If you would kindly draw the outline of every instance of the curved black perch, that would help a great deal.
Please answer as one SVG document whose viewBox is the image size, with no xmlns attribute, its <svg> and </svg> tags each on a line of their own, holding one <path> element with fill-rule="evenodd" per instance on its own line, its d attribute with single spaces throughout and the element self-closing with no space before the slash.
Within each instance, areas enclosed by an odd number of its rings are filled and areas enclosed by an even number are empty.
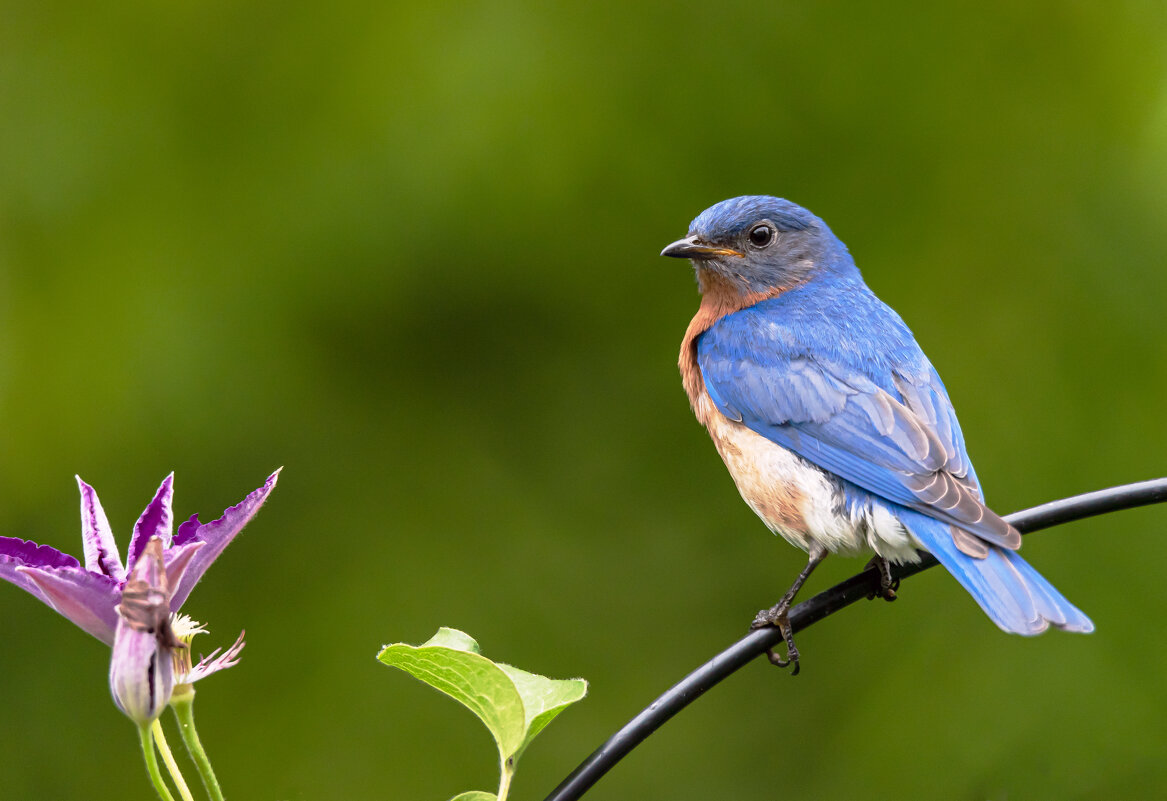
<svg viewBox="0 0 1167 801">
<path fill-rule="evenodd" d="M 782 635 L 775 627 L 752 631 L 677 683 L 619 730 L 579 766 L 547 797 L 544 801 L 576 801 L 620 760 L 664 723 L 717 683 L 782 641 Z M 1022 534 L 1100 514 L 1167 501 L 1167 477 L 1100 490 L 1056 501 L 1005 516 Z M 788 616 L 793 630 L 797 632 L 878 590 L 879 578 L 876 568 L 870 568 L 794 607 Z M 927 554 L 920 564 L 893 567 L 894 578 L 907 578 L 938 563 Z"/>
</svg>

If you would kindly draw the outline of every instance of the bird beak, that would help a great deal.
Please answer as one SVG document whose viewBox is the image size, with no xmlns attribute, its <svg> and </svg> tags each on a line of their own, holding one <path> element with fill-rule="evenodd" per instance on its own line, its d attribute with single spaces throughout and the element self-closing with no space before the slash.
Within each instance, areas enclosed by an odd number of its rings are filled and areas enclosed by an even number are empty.
<svg viewBox="0 0 1167 801">
<path fill-rule="evenodd" d="M 696 235 L 671 243 L 662 250 L 661 255 L 671 257 L 699 260 L 707 260 L 722 256 L 744 257 L 743 253 L 734 249 L 709 245 L 700 242 Z"/>
</svg>

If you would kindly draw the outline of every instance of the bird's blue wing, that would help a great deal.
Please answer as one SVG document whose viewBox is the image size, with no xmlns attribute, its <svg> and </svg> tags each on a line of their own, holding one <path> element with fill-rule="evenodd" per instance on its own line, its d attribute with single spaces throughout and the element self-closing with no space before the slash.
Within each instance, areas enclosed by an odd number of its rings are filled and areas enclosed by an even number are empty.
<svg viewBox="0 0 1167 801">
<path fill-rule="evenodd" d="M 856 336 L 812 304 L 795 304 L 780 296 L 726 316 L 701 335 L 697 343 L 698 361 L 707 391 L 721 413 L 842 478 L 885 499 L 955 525 L 989 543 L 1016 549 L 1021 539 L 1016 530 L 984 505 L 952 407 L 941 381 L 897 315 L 868 293 L 851 298 L 846 311 L 860 317 Z M 969 551 L 984 551 L 984 545 L 958 532 L 955 538 Z"/>
</svg>

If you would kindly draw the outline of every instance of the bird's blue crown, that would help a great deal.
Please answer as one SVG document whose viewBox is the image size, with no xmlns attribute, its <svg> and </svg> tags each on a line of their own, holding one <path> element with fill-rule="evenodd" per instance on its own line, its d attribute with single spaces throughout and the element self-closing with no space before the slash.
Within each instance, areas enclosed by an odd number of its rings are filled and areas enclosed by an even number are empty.
<svg viewBox="0 0 1167 801">
<path fill-rule="evenodd" d="M 724 241 L 738 236 L 749 226 L 761 219 L 768 219 L 781 231 L 787 232 L 804 230 L 821 221 L 807 210 L 787 200 L 771 196 L 757 195 L 737 197 L 723 201 L 705 210 L 692 221 L 689 230 L 690 235 L 698 235 L 709 241 Z"/>
</svg>

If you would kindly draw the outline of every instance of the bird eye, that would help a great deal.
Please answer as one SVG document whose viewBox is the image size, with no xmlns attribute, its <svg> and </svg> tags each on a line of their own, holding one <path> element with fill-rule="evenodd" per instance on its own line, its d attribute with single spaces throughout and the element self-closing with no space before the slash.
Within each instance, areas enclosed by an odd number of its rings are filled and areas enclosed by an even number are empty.
<svg viewBox="0 0 1167 801">
<path fill-rule="evenodd" d="M 761 224 L 754 227 L 749 231 L 748 238 L 751 244 L 758 248 L 763 248 L 770 244 L 774 237 L 774 229 L 769 225 L 765 224 Z"/>
</svg>

